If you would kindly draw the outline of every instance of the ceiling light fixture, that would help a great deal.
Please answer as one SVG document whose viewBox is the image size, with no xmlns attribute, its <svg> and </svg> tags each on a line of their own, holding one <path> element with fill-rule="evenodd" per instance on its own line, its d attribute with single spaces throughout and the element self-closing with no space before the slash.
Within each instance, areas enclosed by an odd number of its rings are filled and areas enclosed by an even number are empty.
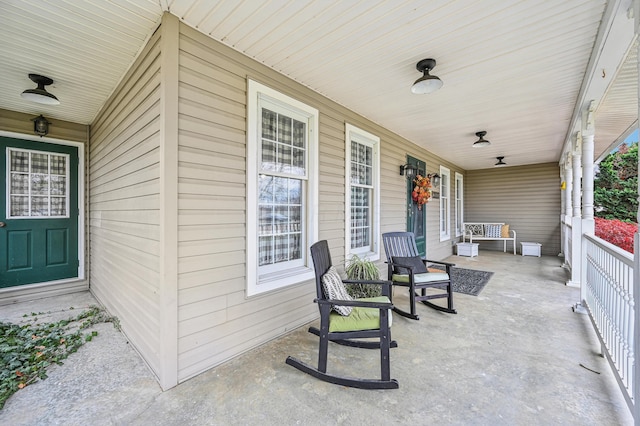
<svg viewBox="0 0 640 426">
<path fill-rule="evenodd" d="M 495 158 L 499 161 L 493 166 L 498 167 L 506 166 L 508 164 L 504 162 L 503 163 L 504 156 L 499 156 Z"/>
<path fill-rule="evenodd" d="M 26 90 L 21 94 L 22 98 L 31 101 L 43 104 L 52 105 L 56 105 L 60 104 L 60 103 L 56 96 L 46 91 L 45 86 L 53 84 L 53 80 L 50 78 L 36 74 L 29 74 L 29 78 L 39 86 L 35 89 L 30 89 Z"/>
<path fill-rule="evenodd" d="M 431 93 L 439 89 L 443 86 L 443 82 L 436 76 L 433 76 L 428 73 L 437 65 L 435 59 L 423 59 L 417 63 L 416 67 L 418 71 L 423 72 L 423 76 L 415 81 L 411 88 L 411 92 L 415 94 L 424 94 Z"/>
<path fill-rule="evenodd" d="M 484 139 L 484 135 L 485 136 L 487 132 L 485 131 L 480 131 L 475 133 L 479 138 L 479 140 L 475 142 L 472 146 L 475 148 L 485 147 L 491 145 L 490 141 Z"/>
</svg>

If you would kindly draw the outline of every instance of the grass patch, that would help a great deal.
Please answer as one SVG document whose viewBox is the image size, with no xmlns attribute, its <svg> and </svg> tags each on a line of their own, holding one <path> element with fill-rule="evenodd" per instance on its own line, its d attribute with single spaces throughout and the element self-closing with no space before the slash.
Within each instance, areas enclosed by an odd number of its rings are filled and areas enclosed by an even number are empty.
<svg viewBox="0 0 640 426">
<path fill-rule="evenodd" d="M 108 315 L 103 309 L 97 306 L 90 306 L 89 309 L 67 319 L 49 323 L 38 323 L 38 317 L 46 313 L 25 315 L 26 323 L 22 325 L 4 322 L 0 322 L 0 410 L 11 395 L 39 379 L 43 380 L 47 378 L 46 369 L 53 364 L 63 365 L 63 360 L 85 343 L 91 341 L 99 332 L 86 330 L 97 323 L 112 322 L 119 329 L 119 324 L 116 318 Z"/>
</svg>

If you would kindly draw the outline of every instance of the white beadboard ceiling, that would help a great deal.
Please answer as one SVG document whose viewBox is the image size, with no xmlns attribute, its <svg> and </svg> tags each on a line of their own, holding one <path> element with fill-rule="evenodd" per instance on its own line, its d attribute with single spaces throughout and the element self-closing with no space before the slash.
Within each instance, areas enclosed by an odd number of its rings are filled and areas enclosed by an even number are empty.
<svg viewBox="0 0 640 426">
<path fill-rule="evenodd" d="M 0 0 L 0 108 L 77 122 L 89 125 L 159 23 L 163 12 L 169 11 L 185 23 L 339 103 L 465 169 L 491 168 L 500 154 L 510 166 L 559 161 L 566 141 L 576 129 L 578 112 L 590 98 L 596 100 L 597 155 L 620 138 L 637 117 L 637 70 L 634 54 L 623 68 L 622 64 L 633 40 L 633 20 L 626 16 L 631 0 L 441 0 Z M 431 57 L 438 61 L 432 73 L 443 79 L 444 87 L 431 95 L 412 95 L 410 85 L 421 75 L 414 67 L 419 60 Z M 46 106 L 28 102 L 19 97 L 22 91 L 36 86 L 27 78 L 30 72 L 54 78 L 55 84 L 46 88 L 61 100 L 60 106 Z M 492 146 L 474 150 L 475 132 L 485 129 Z M 606 92 L 610 98 L 599 99 Z"/>
</svg>

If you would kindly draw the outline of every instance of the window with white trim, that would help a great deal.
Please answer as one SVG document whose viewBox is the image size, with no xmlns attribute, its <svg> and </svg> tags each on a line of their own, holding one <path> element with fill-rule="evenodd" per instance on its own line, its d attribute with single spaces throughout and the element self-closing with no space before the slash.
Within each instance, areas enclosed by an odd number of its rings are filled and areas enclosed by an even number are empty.
<svg viewBox="0 0 640 426">
<path fill-rule="evenodd" d="M 371 260 L 379 259 L 378 241 L 379 227 L 379 152 L 380 138 L 350 124 L 345 124 L 346 144 L 346 196 L 345 203 L 346 207 L 345 244 L 347 260 L 352 254 L 366 257 Z"/>
<path fill-rule="evenodd" d="M 318 110 L 254 81 L 248 80 L 247 192 L 247 295 L 250 296 L 301 282 L 313 278 L 312 265 L 308 255 L 309 247 L 317 238 L 317 188 Z"/>
<path fill-rule="evenodd" d="M 440 166 L 440 177 L 441 175 L 440 184 L 440 241 L 444 241 L 450 239 L 450 197 L 450 171 L 447 167 Z"/>
<path fill-rule="evenodd" d="M 456 236 L 460 236 L 463 234 L 464 210 L 463 175 L 455 171 L 455 224 Z"/>
<path fill-rule="evenodd" d="M 13 148 L 7 148 L 7 206 L 6 218 L 36 218 L 69 217 L 69 155 Z"/>
</svg>

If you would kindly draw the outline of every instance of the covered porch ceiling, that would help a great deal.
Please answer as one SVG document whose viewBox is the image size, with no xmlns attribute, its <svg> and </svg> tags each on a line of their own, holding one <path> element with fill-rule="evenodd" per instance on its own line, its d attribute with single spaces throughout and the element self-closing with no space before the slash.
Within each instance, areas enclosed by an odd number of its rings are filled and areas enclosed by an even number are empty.
<svg viewBox="0 0 640 426">
<path fill-rule="evenodd" d="M 266 65 L 467 170 L 491 168 L 499 155 L 511 166 L 559 161 L 572 134 L 580 128 L 578 117 L 591 100 L 596 100 L 596 158 L 627 135 L 637 118 L 637 70 L 630 0 L 520 0 L 402 1 L 366 0 L 105 0 L 100 1 L 4 0 L 0 5 L 0 108 L 89 125 L 156 28 L 165 10 L 192 27 Z M 414 96 L 409 88 L 420 75 L 415 64 L 423 58 L 436 58 L 437 64 L 432 74 L 439 76 L 445 84 L 438 92 Z M 39 105 L 20 98 L 21 91 L 36 87 L 28 78 L 29 72 L 48 76 L 56 82 L 47 89 L 61 100 L 58 106 Z M 485 130 L 492 145 L 481 149 L 472 148 L 476 132 Z"/>
</svg>

